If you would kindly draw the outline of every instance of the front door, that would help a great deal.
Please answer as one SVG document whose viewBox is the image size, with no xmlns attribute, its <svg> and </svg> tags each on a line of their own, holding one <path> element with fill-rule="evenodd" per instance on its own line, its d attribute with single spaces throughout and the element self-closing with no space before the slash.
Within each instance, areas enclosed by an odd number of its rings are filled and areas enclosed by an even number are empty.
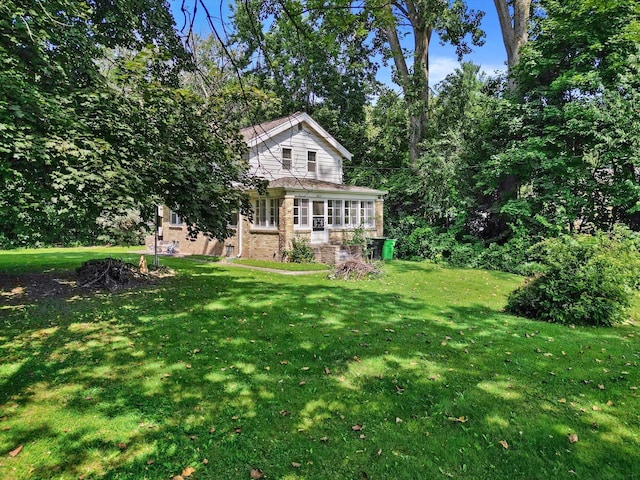
<svg viewBox="0 0 640 480">
<path fill-rule="evenodd" d="M 320 201 L 314 200 L 312 207 L 312 224 L 311 243 L 328 243 L 328 232 L 326 226 L 326 215 L 325 202 L 324 200 Z"/>
</svg>

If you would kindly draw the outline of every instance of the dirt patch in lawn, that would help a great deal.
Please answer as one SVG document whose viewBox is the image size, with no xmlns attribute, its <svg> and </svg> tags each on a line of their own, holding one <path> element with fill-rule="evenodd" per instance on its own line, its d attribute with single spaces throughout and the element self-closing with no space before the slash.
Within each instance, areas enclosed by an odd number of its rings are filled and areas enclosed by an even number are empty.
<svg viewBox="0 0 640 480">
<path fill-rule="evenodd" d="M 98 291 L 126 290 L 145 287 L 156 283 L 163 278 L 175 275 L 172 270 L 160 270 L 158 271 L 151 271 L 147 274 L 116 288 L 106 289 L 93 286 L 79 286 L 77 273 L 73 271 L 41 272 L 12 275 L 0 273 L 0 305 L 18 305 L 28 301 L 32 302 L 48 298 L 68 298 L 80 295 L 89 295 Z"/>
</svg>

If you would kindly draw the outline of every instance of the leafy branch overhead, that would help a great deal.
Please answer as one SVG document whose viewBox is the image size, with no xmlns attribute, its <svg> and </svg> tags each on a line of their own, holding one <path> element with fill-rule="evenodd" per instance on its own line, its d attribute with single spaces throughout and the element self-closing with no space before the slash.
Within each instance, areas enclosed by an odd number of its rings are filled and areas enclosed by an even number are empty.
<svg viewBox="0 0 640 480">
<path fill-rule="evenodd" d="M 207 100 L 179 86 L 181 73 L 192 68 L 192 60 L 175 31 L 172 18 L 163 0 L 111 1 L 56 0 L 48 2 L 8 0 L 0 5 L 0 81 L 3 85 L 0 102 L 0 245 L 17 245 L 27 242 L 63 242 L 95 237 L 97 217 L 114 216 L 135 208 L 150 216 L 159 202 L 172 206 L 199 231 L 225 237 L 228 218 L 233 210 L 249 208 L 237 185 L 253 186 L 241 156 L 242 143 L 236 136 L 236 126 L 225 121 L 221 104 L 213 96 Z"/>
</svg>

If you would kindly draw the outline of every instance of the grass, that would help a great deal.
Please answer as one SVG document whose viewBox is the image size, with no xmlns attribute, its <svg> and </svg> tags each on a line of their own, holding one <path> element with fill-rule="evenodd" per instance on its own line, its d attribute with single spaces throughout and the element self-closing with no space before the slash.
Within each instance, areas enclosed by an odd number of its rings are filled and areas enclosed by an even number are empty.
<svg viewBox="0 0 640 480">
<path fill-rule="evenodd" d="M 179 273 L 150 288 L 69 298 L 51 298 L 0 310 L 0 478 L 48 478 L 168 479 L 188 468 L 195 469 L 189 478 L 249 479 L 252 468 L 260 468 L 268 479 L 406 479 L 429 478 L 504 479 L 627 479 L 640 478 L 640 404 L 638 400 L 640 341 L 640 304 L 631 312 L 630 323 L 608 329 L 570 328 L 521 319 L 501 313 L 507 293 L 521 283 L 520 277 L 492 272 L 441 268 L 423 263 L 387 262 L 381 279 L 357 282 L 328 281 L 326 273 L 292 276 L 177 258 L 161 259 Z M 104 249 L 0 253 L 0 272 L 74 268 L 80 260 L 108 254 Z M 23 450 L 13 458 L 7 455 L 21 444 Z M 570 443 L 569 434 L 577 434 L 578 442 Z M 123 249 L 118 255 L 137 257 Z"/>
</svg>

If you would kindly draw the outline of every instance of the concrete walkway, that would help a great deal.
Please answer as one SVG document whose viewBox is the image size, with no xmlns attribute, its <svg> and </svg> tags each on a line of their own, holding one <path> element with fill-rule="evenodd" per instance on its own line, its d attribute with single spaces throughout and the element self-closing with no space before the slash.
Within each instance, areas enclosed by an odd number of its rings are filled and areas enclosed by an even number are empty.
<svg viewBox="0 0 640 480">
<path fill-rule="evenodd" d="M 297 271 L 285 270 L 272 268 L 255 266 L 243 264 L 236 263 L 232 261 L 226 260 L 222 260 L 217 263 L 222 265 L 248 269 L 280 274 L 285 275 L 305 275 L 323 273 L 327 274 L 330 270 Z"/>
</svg>

